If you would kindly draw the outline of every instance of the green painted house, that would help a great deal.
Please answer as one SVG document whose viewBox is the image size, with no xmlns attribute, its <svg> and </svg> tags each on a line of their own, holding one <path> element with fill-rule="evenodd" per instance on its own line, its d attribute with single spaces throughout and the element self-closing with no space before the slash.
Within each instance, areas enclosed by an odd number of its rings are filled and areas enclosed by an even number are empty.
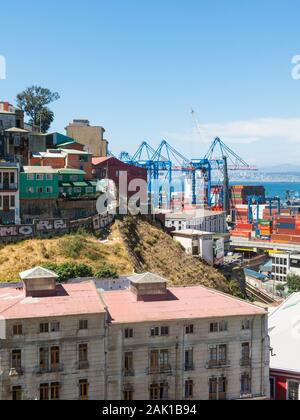
<svg viewBox="0 0 300 420">
<path fill-rule="evenodd" d="M 25 166 L 20 174 L 20 199 L 57 199 L 59 195 L 58 174 L 56 170 L 49 166 Z"/>
<path fill-rule="evenodd" d="M 82 170 L 67 168 L 57 170 L 59 177 L 59 190 L 60 196 L 70 198 L 87 197 L 96 196 L 97 192 L 97 181 L 85 181 L 86 172 Z"/>
</svg>

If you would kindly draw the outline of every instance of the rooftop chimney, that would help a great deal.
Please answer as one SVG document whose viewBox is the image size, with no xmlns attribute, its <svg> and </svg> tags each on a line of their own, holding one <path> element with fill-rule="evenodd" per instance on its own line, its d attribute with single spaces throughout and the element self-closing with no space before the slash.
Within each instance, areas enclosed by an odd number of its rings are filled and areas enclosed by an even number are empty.
<svg viewBox="0 0 300 420">
<path fill-rule="evenodd" d="M 35 268 L 28 270 L 24 272 L 20 273 L 20 277 L 23 282 L 26 297 L 51 296 L 56 294 L 56 284 L 58 276 L 53 272 L 44 268 L 40 267 L 35 267 Z"/>
<path fill-rule="evenodd" d="M 145 273 L 143 274 L 134 276 L 130 278 L 130 290 L 137 296 L 137 300 L 143 300 L 143 298 L 147 296 L 156 297 L 161 297 L 167 295 L 167 281 L 161 277 L 155 274 L 149 273 Z"/>
</svg>

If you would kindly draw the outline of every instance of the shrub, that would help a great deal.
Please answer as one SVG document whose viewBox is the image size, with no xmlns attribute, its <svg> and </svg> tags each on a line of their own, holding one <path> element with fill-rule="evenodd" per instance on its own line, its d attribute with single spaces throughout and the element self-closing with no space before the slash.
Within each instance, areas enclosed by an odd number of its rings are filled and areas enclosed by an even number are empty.
<svg viewBox="0 0 300 420">
<path fill-rule="evenodd" d="M 78 257 L 86 242 L 84 236 L 80 235 L 76 235 L 74 236 L 70 236 L 63 239 L 59 241 L 59 247 L 63 255 L 70 258 L 76 258 Z"/>
<path fill-rule="evenodd" d="M 59 276 L 58 279 L 59 282 L 63 282 L 68 280 L 71 279 L 79 277 L 92 277 L 93 275 L 93 271 L 91 267 L 85 264 L 67 263 L 60 264 L 52 263 L 44 263 L 43 267 L 53 271 Z"/>
<path fill-rule="evenodd" d="M 95 269 L 94 274 L 96 278 L 110 278 L 117 279 L 119 276 L 115 267 L 106 263 L 103 263 Z"/>
<path fill-rule="evenodd" d="M 287 276 L 287 283 L 289 290 L 290 294 L 291 293 L 299 292 L 300 290 L 300 277 L 297 275 L 292 273 Z"/>
</svg>

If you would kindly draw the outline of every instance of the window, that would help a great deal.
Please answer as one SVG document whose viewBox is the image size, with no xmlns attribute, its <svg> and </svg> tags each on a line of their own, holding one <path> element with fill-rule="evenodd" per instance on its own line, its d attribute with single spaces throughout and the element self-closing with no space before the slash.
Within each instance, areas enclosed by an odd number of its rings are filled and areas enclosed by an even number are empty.
<svg viewBox="0 0 300 420">
<path fill-rule="evenodd" d="M 192 380 L 186 380 L 185 383 L 185 399 L 191 399 L 193 398 L 194 384 Z"/>
<path fill-rule="evenodd" d="M 251 328 L 251 321 L 248 319 L 247 319 L 243 321 L 242 324 L 242 330 L 250 330 Z"/>
<path fill-rule="evenodd" d="M 169 334 L 169 327 L 167 326 L 166 326 L 159 327 L 155 327 L 151 328 L 151 333 L 150 331 L 151 337 L 164 336 L 168 336 Z"/>
<path fill-rule="evenodd" d="M 43 187 L 39 187 L 38 186 L 37 191 L 38 194 L 42 194 L 43 192 Z"/>
<path fill-rule="evenodd" d="M 189 371 L 193 370 L 194 366 L 193 365 L 193 349 L 189 349 L 185 350 L 185 371 Z"/>
<path fill-rule="evenodd" d="M 28 173 L 27 176 L 27 180 L 34 180 L 34 174 L 32 173 Z"/>
<path fill-rule="evenodd" d="M 125 339 L 128 339 L 133 338 L 133 329 L 125 329 L 124 334 Z"/>
<path fill-rule="evenodd" d="M 15 208 L 15 197 L 16 196 L 12 195 L 10 197 L 10 208 Z"/>
<path fill-rule="evenodd" d="M 153 327 L 155 328 L 151 328 L 151 337 L 159 336 L 159 327 Z"/>
<path fill-rule="evenodd" d="M 220 377 L 218 383 L 218 399 L 221 400 L 226 400 L 227 392 L 227 379 L 224 377 Z"/>
<path fill-rule="evenodd" d="M 47 383 L 43 383 L 45 384 L 40 384 L 39 391 L 40 396 L 40 400 L 49 400 L 49 384 Z"/>
<path fill-rule="evenodd" d="M 209 367 L 214 367 L 223 366 L 227 364 L 227 347 L 226 343 L 221 345 L 213 345 L 209 346 Z"/>
<path fill-rule="evenodd" d="M 50 181 L 53 180 L 53 175 L 51 174 L 46 174 L 46 180 Z"/>
<path fill-rule="evenodd" d="M 251 394 L 251 383 L 250 374 L 248 373 L 244 373 L 241 378 L 241 393 L 242 395 L 246 395 Z"/>
<path fill-rule="evenodd" d="M 74 182 L 75 180 L 75 183 L 78 179 L 78 176 L 76 175 L 71 175 L 70 177 L 70 181 Z"/>
<path fill-rule="evenodd" d="M 39 353 L 39 367 L 41 371 L 47 371 L 49 367 L 49 349 L 46 347 L 42 347 L 44 348 L 40 348 Z"/>
<path fill-rule="evenodd" d="M 21 140 L 20 135 L 15 135 L 14 138 L 14 145 L 15 147 L 19 147 L 21 142 Z"/>
<path fill-rule="evenodd" d="M 60 331 L 60 323 L 58 322 L 51 322 L 51 332 L 56 332 Z"/>
<path fill-rule="evenodd" d="M 165 326 L 164 326 L 162 327 L 161 328 L 161 336 L 168 336 L 169 334 L 169 327 Z"/>
<path fill-rule="evenodd" d="M 216 378 L 210 378 L 209 381 L 209 400 L 217 400 L 218 398 L 218 393 L 217 395 L 218 389 L 218 379 Z"/>
<path fill-rule="evenodd" d="M 22 324 L 15 324 L 13 327 L 13 335 L 15 336 L 22 335 Z"/>
<path fill-rule="evenodd" d="M 158 384 L 151 384 L 150 387 L 150 400 L 164 400 L 168 399 L 168 384 L 166 383 L 162 383 Z"/>
<path fill-rule="evenodd" d="M 53 192 L 53 188 L 51 186 L 47 186 L 49 187 L 46 187 L 46 192 L 48 193 L 52 193 Z"/>
<path fill-rule="evenodd" d="M 18 400 L 22 400 L 22 387 L 20 386 L 16 386 L 12 387 L 12 400 L 16 401 Z"/>
<path fill-rule="evenodd" d="M 27 189 L 27 193 L 32 194 L 34 193 L 34 187 L 30 187 L 32 186 L 28 187 L 27 187 L 26 191 Z"/>
<path fill-rule="evenodd" d="M 194 325 L 187 325 L 185 331 L 186 329 L 186 333 L 187 335 L 195 333 L 194 332 Z"/>
<path fill-rule="evenodd" d="M 84 162 L 84 163 L 88 162 L 89 157 L 87 156 L 89 155 L 80 155 L 78 160 L 80 161 L 78 162 Z"/>
<path fill-rule="evenodd" d="M 79 323 L 79 330 L 87 330 L 88 328 L 88 320 L 80 320 Z"/>
<path fill-rule="evenodd" d="M 166 348 L 162 350 L 152 350 L 150 353 L 150 373 L 165 372 L 169 371 L 170 370 L 169 361 L 169 352 Z"/>
<path fill-rule="evenodd" d="M 18 370 L 21 369 L 22 362 L 21 361 L 21 350 L 12 350 L 11 359 L 11 368 L 14 369 Z"/>
<path fill-rule="evenodd" d="M 94 192 L 93 187 L 86 187 L 86 193 L 88 194 L 92 194 Z"/>
<path fill-rule="evenodd" d="M 59 370 L 60 366 L 60 350 L 58 346 L 54 346 L 56 347 L 51 347 L 50 351 L 51 357 L 50 361 L 51 363 L 51 370 L 55 371 Z"/>
<path fill-rule="evenodd" d="M 59 400 L 60 398 L 60 391 L 61 387 L 59 382 L 54 382 L 49 385 L 48 383 L 44 383 L 40 384 L 39 391 L 40 396 L 40 400 L 49 400 L 49 393 L 50 395 L 50 400 Z"/>
<path fill-rule="evenodd" d="M 15 174 L 16 173 L 12 172 L 10 174 L 10 184 L 14 184 L 15 182 Z"/>
<path fill-rule="evenodd" d="M 55 383 L 51 383 L 50 390 L 50 399 L 53 400 L 59 400 L 60 398 L 60 383 L 56 382 Z"/>
<path fill-rule="evenodd" d="M 37 181 L 41 181 L 45 179 L 44 178 L 43 174 L 36 174 L 36 179 Z"/>
<path fill-rule="evenodd" d="M 218 323 L 211 323 L 210 326 L 210 331 L 211 333 L 218 332 Z"/>
<path fill-rule="evenodd" d="M 87 379 L 83 379 L 79 381 L 79 399 L 82 400 L 88 400 L 88 383 Z"/>
<path fill-rule="evenodd" d="M 124 365 L 125 375 L 132 375 L 133 373 L 133 353 L 131 352 L 126 352 L 124 356 Z"/>
<path fill-rule="evenodd" d="M 299 387 L 300 383 L 295 381 L 288 381 L 287 394 L 288 392 L 287 399 L 290 400 L 299 400 L 300 393 L 299 392 Z"/>
<path fill-rule="evenodd" d="M 250 344 L 248 343 L 242 343 L 242 357 L 241 364 L 244 365 L 248 365 L 250 362 Z"/>
<path fill-rule="evenodd" d="M 210 324 L 210 333 L 223 332 L 227 332 L 228 330 L 228 322 L 223 320 L 223 321 L 218 322 L 214 322 Z"/>
<path fill-rule="evenodd" d="M 271 377 L 270 380 L 270 396 L 272 400 L 275 400 L 276 396 L 275 387 L 276 385 L 276 381 L 274 377 Z"/>
<path fill-rule="evenodd" d="M 2 194 L 1 196 L 0 194 L 0 206 L 2 209 L 3 205 Z"/>
<path fill-rule="evenodd" d="M 228 331 L 228 322 L 226 321 L 221 321 L 219 324 L 219 331 L 222 332 Z"/>
<path fill-rule="evenodd" d="M 79 358 L 79 368 L 83 368 L 87 366 L 86 365 L 88 361 L 88 345 L 86 344 L 79 344 L 78 348 Z"/>
<path fill-rule="evenodd" d="M 124 401 L 132 401 L 133 399 L 133 391 L 134 393 L 133 389 L 126 389 L 128 390 L 124 390 Z"/>
<path fill-rule="evenodd" d="M 41 323 L 40 326 L 40 333 L 48 333 L 49 331 L 49 324 L 47 323 Z"/>
</svg>

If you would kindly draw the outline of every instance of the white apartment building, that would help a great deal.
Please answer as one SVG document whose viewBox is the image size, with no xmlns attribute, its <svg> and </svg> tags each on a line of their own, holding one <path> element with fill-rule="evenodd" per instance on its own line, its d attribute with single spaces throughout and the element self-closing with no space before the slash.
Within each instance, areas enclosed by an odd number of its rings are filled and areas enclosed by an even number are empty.
<svg viewBox="0 0 300 420">
<path fill-rule="evenodd" d="M 225 233 L 228 231 L 227 227 L 226 216 L 225 212 L 216 212 L 204 209 L 203 210 L 199 210 L 188 212 L 166 214 L 165 219 L 165 226 L 168 228 L 174 228 L 179 231 L 183 230 L 190 229 L 213 233 Z"/>
<path fill-rule="evenodd" d="M 275 281 L 286 282 L 288 275 L 292 273 L 300 276 L 300 254 L 294 253 L 275 253 L 270 255 L 272 259 L 272 276 Z"/>
</svg>

